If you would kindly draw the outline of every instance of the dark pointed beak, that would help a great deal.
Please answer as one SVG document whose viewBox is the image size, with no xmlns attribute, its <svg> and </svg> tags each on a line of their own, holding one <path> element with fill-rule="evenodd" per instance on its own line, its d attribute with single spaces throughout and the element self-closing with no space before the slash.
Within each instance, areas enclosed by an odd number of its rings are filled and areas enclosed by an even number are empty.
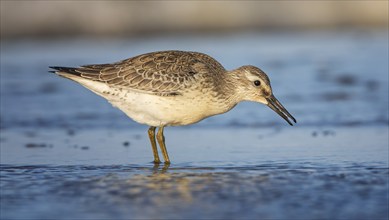
<svg viewBox="0 0 389 220">
<path fill-rule="evenodd" d="M 268 102 L 268 104 L 267 105 L 280 116 L 285 120 L 292 126 L 293 126 L 292 122 L 288 119 L 290 119 L 295 123 L 297 123 L 296 119 L 288 112 L 285 108 L 274 96 L 274 95 L 269 96 L 271 97 L 266 98 Z"/>
</svg>

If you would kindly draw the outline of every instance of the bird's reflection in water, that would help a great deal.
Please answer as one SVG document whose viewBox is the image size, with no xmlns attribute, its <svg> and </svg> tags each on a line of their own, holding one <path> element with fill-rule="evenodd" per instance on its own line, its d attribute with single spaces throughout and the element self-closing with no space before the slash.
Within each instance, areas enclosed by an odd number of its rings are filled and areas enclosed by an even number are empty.
<svg viewBox="0 0 389 220">
<path fill-rule="evenodd" d="M 172 170 L 168 168 L 171 166 L 165 163 L 166 164 L 155 164 L 151 169 L 151 174 L 147 175 L 142 174 L 133 176 L 129 179 L 127 179 L 127 183 L 126 188 L 129 190 L 126 192 L 132 194 L 131 198 L 133 199 L 137 198 L 139 194 L 143 195 L 142 198 L 144 198 L 144 195 L 148 195 L 149 201 L 150 202 L 156 205 L 167 205 L 164 203 L 168 202 L 169 204 L 182 205 L 186 203 L 190 204 L 193 199 L 192 195 L 195 189 L 202 186 L 194 187 L 193 184 L 194 184 L 193 180 L 198 178 L 193 173 L 183 172 L 168 172 Z M 136 192 L 134 196 L 133 192 Z"/>
<path fill-rule="evenodd" d="M 170 163 L 163 163 L 163 166 L 161 166 L 161 163 L 154 163 L 154 165 L 152 169 L 153 169 L 153 174 L 164 173 L 166 173 L 168 170 L 170 166 Z"/>
</svg>

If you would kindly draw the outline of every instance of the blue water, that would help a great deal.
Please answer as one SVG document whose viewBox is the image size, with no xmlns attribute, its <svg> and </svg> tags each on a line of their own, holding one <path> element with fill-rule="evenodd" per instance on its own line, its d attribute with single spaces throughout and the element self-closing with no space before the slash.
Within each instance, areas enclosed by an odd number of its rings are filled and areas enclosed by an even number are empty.
<svg viewBox="0 0 389 220">
<path fill-rule="evenodd" d="M 64 219 L 85 218 L 100 218 L 130 219 L 145 218 L 149 219 L 164 218 L 168 219 L 175 218 L 206 218 L 229 219 L 233 218 L 246 219 L 268 218 L 277 219 L 387 219 L 387 181 L 382 177 L 388 175 L 388 170 L 379 167 L 369 166 L 326 167 L 319 164 L 315 165 L 309 164 L 270 163 L 249 167 L 237 168 L 199 167 L 194 168 L 171 167 L 166 171 L 162 168 L 140 167 L 122 165 L 118 166 L 2 166 L 2 218 Z M 17 193 L 11 189 L 18 189 Z"/>
<path fill-rule="evenodd" d="M 388 30 L 350 30 L 341 31 L 244 33 L 239 34 L 204 36 L 163 36 L 141 39 L 81 39 L 1 41 L 0 110 L 0 219 L 224 219 L 388 219 L 389 168 L 388 51 Z M 299 122 L 292 128 L 266 106 L 254 103 L 242 103 L 226 114 L 206 119 L 195 125 L 165 129 L 167 147 L 172 164 L 155 166 L 151 163 L 152 155 L 146 132 L 147 126 L 137 124 L 99 97 L 73 82 L 48 73 L 48 65 L 75 66 L 86 64 L 111 62 L 152 51 L 168 49 L 190 50 L 204 52 L 214 57 L 229 69 L 248 64 L 259 66 L 269 75 L 275 95 Z"/>
</svg>

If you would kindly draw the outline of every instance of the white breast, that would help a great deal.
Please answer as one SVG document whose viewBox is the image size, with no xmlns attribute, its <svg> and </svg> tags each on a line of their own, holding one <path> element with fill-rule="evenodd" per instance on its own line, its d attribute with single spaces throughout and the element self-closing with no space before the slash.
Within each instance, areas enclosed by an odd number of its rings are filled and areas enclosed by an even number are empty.
<svg viewBox="0 0 389 220">
<path fill-rule="evenodd" d="M 170 125 L 170 126 L 185 125 L 191 124 L 215 114 L 210 112 L 208 101 L 205 101 L 202 96 L 197 94 L 173 96 L 166 97 L 134 92 L 128 92 L 124 94 L 125 98 L 124 100 L 115 100 L 110 102 L 120 109 L 133 119 L 139 123 L 155 126 Z"/>
</svg>

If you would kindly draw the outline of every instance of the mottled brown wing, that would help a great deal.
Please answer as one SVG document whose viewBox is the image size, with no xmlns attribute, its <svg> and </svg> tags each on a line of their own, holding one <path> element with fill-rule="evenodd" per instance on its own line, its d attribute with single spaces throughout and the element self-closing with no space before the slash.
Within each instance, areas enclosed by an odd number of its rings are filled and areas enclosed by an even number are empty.
<svg viewBox="0 0 389 220">
<path fill-rule="evenodd" d="M 195 55 L 189 52 L 177 51 L 163 51 L 161 52 L 157 52 L 145 54 L 115 63 L 110 64 L 88 65 L 77 68 L 76 71 L 80 73 L 81 77 L 97 81 L 105 82 L 110 85 L 132 89 L 137 91 L 159 95 L 179 95 L 181 89 L 188 87 L 196 81 L 195 75 L 200 71 L 199 67 L 208 65 L 203 60 L 197 59 Z"/>
<path fill-rule="evenodd" d="M 197 60 L 199 60 L 206 65 L 208 69 L 214 71 L 212 72 L 217 72 L 222 73 L 226 71 L 224 67 L 216 60 L 210 56 L 206 54 L 197 52 L 189 52 L 194 56 L 195 56 Z"/>
</svg>

